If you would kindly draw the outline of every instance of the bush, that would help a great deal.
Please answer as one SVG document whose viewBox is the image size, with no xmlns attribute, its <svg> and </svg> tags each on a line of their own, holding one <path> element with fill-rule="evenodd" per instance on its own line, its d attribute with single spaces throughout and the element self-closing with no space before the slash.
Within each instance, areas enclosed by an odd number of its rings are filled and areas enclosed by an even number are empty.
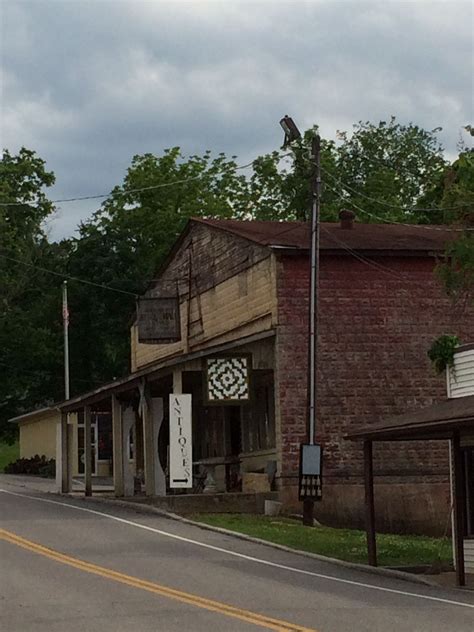
<svg viewBox="0 0 474 632">
<path fill-rule="evenodd" d="M 40 456 L 36 454 L 34 457 L 28 458 L 20 458 L 13 462 L 12 462 L 5 466 L 4 472 L 8 474 L 26 474 L 40 476 L 46 478 L 55 478 L 56 466 L 55 459 L 47 459 L 45 455 Z"/>
</svg>

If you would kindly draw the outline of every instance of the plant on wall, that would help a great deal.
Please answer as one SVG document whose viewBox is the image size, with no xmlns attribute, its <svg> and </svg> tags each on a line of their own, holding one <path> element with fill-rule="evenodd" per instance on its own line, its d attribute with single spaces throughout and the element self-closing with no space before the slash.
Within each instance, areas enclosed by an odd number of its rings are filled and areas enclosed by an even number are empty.
<svg viewBox="0 0 474 632">
<path fill-rule="evenodd" d="M 454 355 L 456 347 L 458 347 L 460 343 L 459 338 L 455 335 L 451 335 L 445 334 L 436 339 L 433 343 L 428 352 L 428 356 L 437 374 L 443 373 L 448 367 L 452 367 L 454 363 Z"/>
</svg>

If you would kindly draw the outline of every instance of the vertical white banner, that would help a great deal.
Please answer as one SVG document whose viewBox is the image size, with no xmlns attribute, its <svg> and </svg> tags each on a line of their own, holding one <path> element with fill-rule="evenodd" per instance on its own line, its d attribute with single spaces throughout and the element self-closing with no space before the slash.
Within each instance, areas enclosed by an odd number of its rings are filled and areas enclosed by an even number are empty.
<svg viewBox="0 0 474 632">
<path fill-rule="evenodd" d="M 192 433 L 191 410 L 191 394 L 170 394 L 169 404 L 170 412 L 170 452 L 169 454 L 170 488 L 192 488 Z"/>
</svg>

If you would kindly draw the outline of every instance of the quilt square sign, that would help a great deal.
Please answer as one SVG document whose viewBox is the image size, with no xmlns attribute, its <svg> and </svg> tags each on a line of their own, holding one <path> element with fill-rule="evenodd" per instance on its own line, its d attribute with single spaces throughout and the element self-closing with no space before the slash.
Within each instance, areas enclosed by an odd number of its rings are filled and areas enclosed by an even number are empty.
<svg viewBox="0 0 474 632">
<path fill-rule="evenodd" d="M 249 376 L 251 364 L 251 360 L 250 356 L 232 356 L 209 358 L 206 361 L 206 394 L 208 403 L 244 403 L 250 401 L 250 397 Z"/>
</svg>

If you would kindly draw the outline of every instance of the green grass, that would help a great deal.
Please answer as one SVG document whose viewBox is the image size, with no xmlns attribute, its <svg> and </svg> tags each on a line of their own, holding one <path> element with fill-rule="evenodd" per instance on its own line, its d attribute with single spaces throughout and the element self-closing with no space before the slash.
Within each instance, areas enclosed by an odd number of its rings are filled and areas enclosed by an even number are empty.
<svg viewBox="0 0 474 632">
<path fill-rule="evenodd" d="M 3 473 L 5 466 L 19 458 L 19 445 L 17 441 L 15 444 L 9 445 L 5 443 L 0 443 L 0 473 Z"/>
<path fill-rule="evenodd" d="M 224 528 L 297 549 L 352 562 L 367 563 L 366 535 L 364 531 L 323 527 L 307 528 L 296 520 L 282 517 L 272 518 L 259 515 L 235 514 L 195 514 L 192 519 L 211 525 Z M 452 551 L 450 539 L 418 536 L 379 534 L 377 540 L 378 563 L 382 566 L 405 566 L 428 565 L 439 563 L 448 564 L 452 563 Z"/>
</svg>

